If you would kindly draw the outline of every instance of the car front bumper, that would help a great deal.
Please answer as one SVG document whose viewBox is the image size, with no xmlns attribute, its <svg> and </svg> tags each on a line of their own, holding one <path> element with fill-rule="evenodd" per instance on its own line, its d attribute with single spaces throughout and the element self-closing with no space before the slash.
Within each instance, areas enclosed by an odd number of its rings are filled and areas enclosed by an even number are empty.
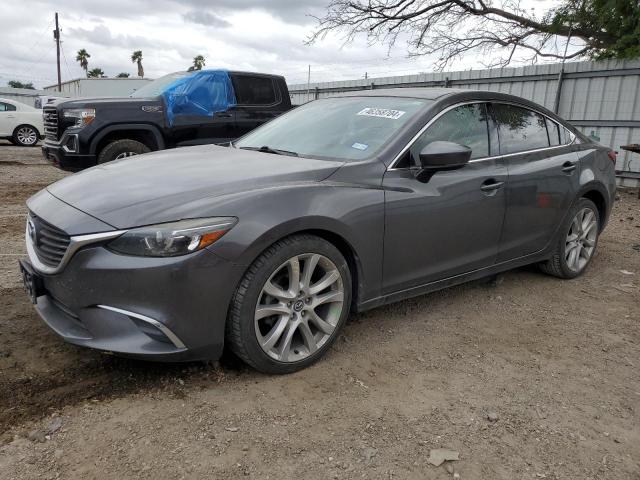
<svg viewBox="0 0 640 480">
<path fill-rule="evenodd" d="M 54 273 L 48 273 L 33 267 L 38 265 L 33 248 L 28 248 L 30 259 L 29 266 L 37 276 L 41 288 L 36 297 L 35 308 L 46 324 L 67 342 L 125 356 L 161 361 L 183 361 L 216 359 L 221 355 L 224 343 L 225 322 L 230 301 L 245 268 L 223 259 L 206 249 L 185 256 L 162 258 L 128 256 L 115 253 L 105 248 L 104 242 L 82 246 L 68 260 L 61 270 Z M 46 210 L 55 207 L 67 224 L 75 216 L 81 224 L 85 214 L 55 200 L 50 194 L 42 193 L 48 200 L 46 209 L 36 209 L 43 204 L 42 200 L 30 202 L 30 207 L 36 214 L 53 223 Z"/>
</svg>

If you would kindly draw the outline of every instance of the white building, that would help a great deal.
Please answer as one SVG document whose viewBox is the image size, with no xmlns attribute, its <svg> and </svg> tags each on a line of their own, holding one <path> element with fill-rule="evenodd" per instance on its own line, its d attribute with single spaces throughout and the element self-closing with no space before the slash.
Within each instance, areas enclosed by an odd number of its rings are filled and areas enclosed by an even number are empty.
<svg viewBox="0 0 640 480">
<path fill-rule="evenodd" d="M 145 78 L 80 78 L 78 79 L 66 81 L 61 84 L 62 91 L 58 93 L 58 88 L 57 84 L 44 87 L 46 94 L 51 95 L 70 97 L 126 97 L 152 80 Z"/>
<path fill-rule="evenodd" d="M 26 89 L 7 87 L 0 87 L 0 98 L 3 98 L 16 101 L 21 102 L 33 107 L 36 106 L 36 101 L 39 96 L 58 96 L 67 97 L 70 95 L 64 94 L 56 94 L 56 93 L 43 90 Z"/>
</svg>

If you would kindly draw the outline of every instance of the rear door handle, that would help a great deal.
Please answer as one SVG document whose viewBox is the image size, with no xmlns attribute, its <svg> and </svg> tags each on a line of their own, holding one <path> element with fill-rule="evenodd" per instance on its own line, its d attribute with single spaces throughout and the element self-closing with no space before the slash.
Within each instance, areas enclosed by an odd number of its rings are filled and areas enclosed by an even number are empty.
<svg viewBox="0 0 640 480">
<path fill-rule="evenodd" d="M 567 161 L 567 162 L 564 163 L 562 167 L 562 171 L 566 173 L 570 173 L 574 171 L 577 167 L 575 163 Z"/>
<path fill-rule="evenodd" d="M 230 113 L 219 112 L 219 113 L 213 115 L 216 116 L 219 118 L 231 118 L 232 116 L 232 114 Z"/>
<path fill-rule="evenodd" d="M 494 179 L 490 179 L 483 182 L 483 183 L 481 187 L 481 191 L 486 192 L 491 192 L 496 190 L 500 188 L 504 185 L 504 182 L 500 181 L 495 181 Z"/>
</svg>

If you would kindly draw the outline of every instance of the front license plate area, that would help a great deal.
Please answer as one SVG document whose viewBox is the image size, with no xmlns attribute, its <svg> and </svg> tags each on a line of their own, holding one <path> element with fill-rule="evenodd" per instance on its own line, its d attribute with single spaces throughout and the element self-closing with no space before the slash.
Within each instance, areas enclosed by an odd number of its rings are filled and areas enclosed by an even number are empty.
<svg viewBox="0 0 640 480">
<path fill-rule="evenodd" d="M 19 266 L 23 281 L 24 287 L 32 303 L 36 304 L 38 297 L 44 294 L 44 288 L 42 278 L 36 274 L 30 264 L 23 260 L 19 260 Z"/>
</svg>

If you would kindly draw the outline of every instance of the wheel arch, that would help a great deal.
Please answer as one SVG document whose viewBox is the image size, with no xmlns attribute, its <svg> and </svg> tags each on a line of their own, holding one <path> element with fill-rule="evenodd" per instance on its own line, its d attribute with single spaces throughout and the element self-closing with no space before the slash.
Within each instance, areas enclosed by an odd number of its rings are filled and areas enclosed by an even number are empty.
<svg viewBox="0 0 640 480">
<path fill-rule="evenodd" d="M 599 229 L 601 233 L 607 222 L 610 209 L 607 198 L 608 196 L 604 187 L 595 182 L 590 182 L 590 183 L 582 187 L 578 196 L 578 198 L 585 198 L 593 202 L 598 210 L 600 221 Z"/>
<path fill-rule="evenodd" d="M 277 226 L 260 236 L 239 260 L 248 268 L 262 253 L 272 245 L 285 238 L 297 235 L 308 234 L 316 236 L 325 240 L 337 248 L 346 260 L 352 277 L 352 301 L 351 310 L 356 311 L 364 292 L 364 277 L 362 261 L 353 242 L 349 240 L 349 235 L 338 226 L 332 226 L 331 223 L 340 223 L 333 219 L 324 219 L 328 222 L 321 221 L 304 224 L 297 222 L 290 222 Z"/>
<path fill-rule="evenodd" d="M 17 125 L 14 129 L 12 133 L 12 137 L 14 137 L 19 129 L 22 127 L 29 127 L 33 128 L 36 132 L 38 136 L 39 139 L 43 137 L 42 133 L 38 127 L 33 124 L 27 122 L 25 123 L 21 123 Z"/>
<path fill-rule="evenodd" d="M 90 146 L 90 153 L 96 155 L 109 143 L 116 140 L 129 139 L 141 142 L 153 151 L 165 148 L 165 143 L 161 133 L 158 128 L 152 125 L 144 124 L 122 124 L 108 127 L 104 129 L 92 139 Z"/>
</svg>

